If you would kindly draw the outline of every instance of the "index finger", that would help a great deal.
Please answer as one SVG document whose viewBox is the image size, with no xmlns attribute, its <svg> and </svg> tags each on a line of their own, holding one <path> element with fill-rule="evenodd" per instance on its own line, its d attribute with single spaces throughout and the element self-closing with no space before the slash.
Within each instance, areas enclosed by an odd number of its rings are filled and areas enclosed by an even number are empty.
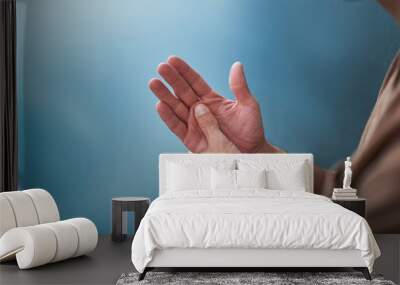
<svg viewBox="0 0 400 285">
<path fill-rule="evenodd" d="M 208 95 L 212 90 L 210 87 L 197 71 L 196 71 L 188 64 L 182 59 L 176 56 L 170 56 L 167 61 L 170 65 L 172 65 L 175 69 L 188 83 L 192 88 L 200 97 L 206 95 Z"/>
<path fill-rule="evenodd" d="M 159 101 L 156 106 L 156 109 L 159 114 L 160 117 L 165 123 L 172 132 L 183 142 L 184 142 L 186 134 L 187 134 L 187 126 L 181 121 L 170 107 L 165 103 L 161 101 Z"/>
</svg>

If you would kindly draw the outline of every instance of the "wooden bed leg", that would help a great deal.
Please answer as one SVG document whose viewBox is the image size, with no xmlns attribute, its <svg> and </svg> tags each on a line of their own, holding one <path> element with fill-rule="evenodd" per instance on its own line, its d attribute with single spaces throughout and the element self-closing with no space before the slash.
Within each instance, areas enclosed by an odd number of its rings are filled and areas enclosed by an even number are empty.
<svg viewBox="0 0 400 285">
<path fill-rule="evenodd" d="M 367 267 L 357 267 L 353 269 L 356 269 L 354 270 L 360 271 L 362 272 L 366 280 L 372 280 L 371 276 Z"/>
<path fill-rule="evenodd" d="M 146 274 L 148 270 L 146 267 L 143 272 L 139 274 L 138 281 L 142 281 L 145 277 Z"/>
</svg>

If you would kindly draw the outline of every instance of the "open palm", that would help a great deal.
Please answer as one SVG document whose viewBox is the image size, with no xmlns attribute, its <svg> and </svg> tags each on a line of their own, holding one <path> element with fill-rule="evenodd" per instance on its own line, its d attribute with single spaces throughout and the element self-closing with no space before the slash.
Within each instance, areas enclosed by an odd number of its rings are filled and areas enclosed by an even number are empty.
<svg viewBox="0 0 400 285">
<path fill-rule="evenodd" d="M 245 78 L 242 64 L 238 63 L 233 64 L 230 72 L 229 83 L 231 89 L 236 98 L 234 101 L 225 98 L 212 89 L 198 73 L 180 58 L 174 56 L 168 58 L 167 63 L 160 64 L 157 69 L 162 78 L 172 87 L 174 93 L 173 95 L 160 79 L 151 79 L 148 86 L 160 100 L 157 105 L 157 110 L 161 118 L 167 125 L 181 140 L 192 152 L 201 152 L 207 148 L 207 141 L 204 135 L 201 131 L 194 116 L 193 108 L 196 104 L 201 102 L 208 106 L 215 116 L 218 122 L 219 127 L 229 140 L 242 152 L 248 153 L 257 152 L 269 145 L 265 140 L 261 114 L 259 106 L 255 98 L 251 95 Z"/>
</svg>

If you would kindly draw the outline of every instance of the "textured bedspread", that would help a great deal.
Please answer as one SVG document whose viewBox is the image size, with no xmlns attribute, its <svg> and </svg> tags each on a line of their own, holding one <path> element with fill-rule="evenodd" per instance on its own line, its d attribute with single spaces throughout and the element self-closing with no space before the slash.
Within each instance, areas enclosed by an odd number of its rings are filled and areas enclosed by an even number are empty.
<svg viewBox="0 0 400 285">
<path fill-rule="evenodd" d="M 151 261 L 154 249 L 175 248 L 266 248 L 337 249 L 359 249 L 367 266 L 371 272 L 374 260 L 381 254 L 366 220 L 354 213 L 341 207 L 322 196 L 304 192 L 248 189 L 237 191 L 223 191 L 216 193 L 193 191 L 174 192 L 161 196 L 153 202 L 141 223 L 132 243 L 132 262 L 138 271 L 142 272 L 147 264 Z"/>
</svg>

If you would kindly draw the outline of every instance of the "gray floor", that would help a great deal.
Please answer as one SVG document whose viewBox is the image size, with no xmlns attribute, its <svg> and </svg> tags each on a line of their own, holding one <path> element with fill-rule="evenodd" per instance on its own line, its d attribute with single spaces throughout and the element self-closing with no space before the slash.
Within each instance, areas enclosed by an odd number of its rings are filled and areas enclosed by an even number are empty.
<svg viewBox="0 0 400 285">
<path fill-rule="evenodd" d="M 15 262 L 4 263 L 0 264 L 0 285 L 25 284 L 115 284 L 121 274 L 134 271 L 130 258 L 130 254 L 131 238 L 126 241 L 118 243 L 112 242 L 109 236 L 101 236 L 96 250 L 87 256 L 84 256 L 28 270 L 19 270 Z M 374 271 L 383 275 L 388 279 L 398 283 L 400 279 L 400 235 L 377 235 L 376 237 L 382 252 L 382 256 L 377 260 Z"/>
<path fill-rule="evenodd" d="M 27 270 L 19 270 L 17 266 L 16 262 L 0 263 L 0 285 L 17 284 L 115 284 L 121 274 L 125 272 L 134 271 L 130 258 L 130 252 L 131 240 L 118 243 L 112 242 L 109 236 L 101 236 L 96 250 L 87 256 L 79 257 L 72 259 Z"/>
</svg>

